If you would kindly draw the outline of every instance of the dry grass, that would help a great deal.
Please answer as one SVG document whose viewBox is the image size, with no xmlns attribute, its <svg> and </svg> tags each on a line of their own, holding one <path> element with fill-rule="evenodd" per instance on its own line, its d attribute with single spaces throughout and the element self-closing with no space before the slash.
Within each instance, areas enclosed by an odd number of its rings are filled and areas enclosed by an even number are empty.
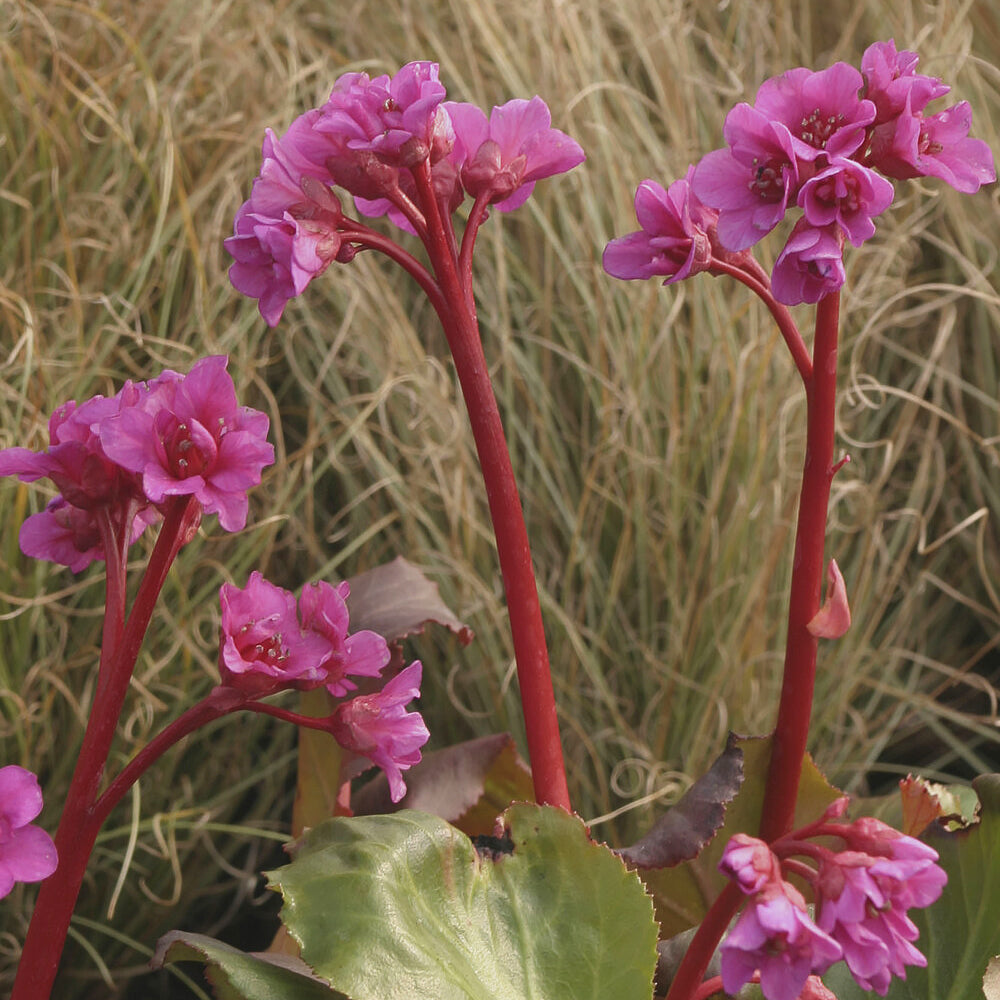
<svg viewBox="0 0 1000 1000">
<path fill-rule="evenodd" d="M 589 155 L 579 171 L 541 186 L 525 210 L 486 225 L 477 259 L 481 319 L 530 520 L 577 808 L 591 818 L 650 795 L 669 802 L 721 747 L 727 730 L 766 731 L 773 718 L 803 430 L 803 397 L 765 314 L 740 289 L 704 278 L 672 289 L 614 282 L 599 269 L 604 241 L 634 227 L 630 197 L 644 176 L 667 182 L 720 140 L 724 111 L 782 68 L 857 59 L 869 41 L 893 36 L 974 104 L 974 131 L 998 150 L 1000 33 L 991 2 L 786 5 L 765 19 L 758 5 L 626 2 L 266 2 L 262 0 L 0 4 L 0 444 L 42 444 L 51 407 L 211 352 L 226 352 L 245 400 L 271 413 L 280 463 L 255 496 L 251 527 L 232 539 L 210 524 L 169 581 L 164 617 L 143 656 L 119 751 L 124 756 L 212 683 L 217 583 L 258 567 L 292 587 L 307 578 L 346 576 L 401 552 L 424 567 L 479 637 L 468 650 L 431 638 L 417 650 L 428 667 L 425 706 L 436 743 L 519 725 L 495 555 L 464 416 L 435 319 L 408 281 L 373 258 L 330 272 L 290 309 L 273 335 L 228 286 L 221 242 L 257 168 L 261 135 L 324 99 L 334 78 L 348 68 L 385 72 L 412 58 L 438 58 L 451 96 L 487 105 L 539 92 Z M 957 776 L 998 767 L 996 699 L 999 573 L 997 191 L 962 197 L 935 183 L 907 184 L 872 242 L 849 256 L 840 441 L 854 460 L 837 479 L 829 549 L 847 576 L 856 624 L 845 640 L 823 647 L 814 743 L 817 758 L 843 785 L 860 791 L 912 766 Z M 211 931 L 252 895 L 267 841 L 216 827 L 281 830 L 292 784 L 293 735 L 259 721 L 213 729 L 166 759 L 105 835 L 80 910 L 83 941 L 61 996 L 95 996 L 98 963 L 137 969 L 143 958 L 111 934 L 148 945 L 169 925 Z M 0 542 L 0 679 L 4 759 L 40 767 L 53 820 L 93 685 L 100 593 L 94 570 L 78 579 L 19 557 L 13 529 Z M 42 502 L 38 489 L 0 487 L 0 516 L 12 526 Z M 611 839 L 630 836 L 654 814 L 650 804 L 598 829 Z M 4 909 L 6 954 L 22 935 L 26 892 Z M 248 876 L 217 880 L 220 856 Z"/>
</svg>

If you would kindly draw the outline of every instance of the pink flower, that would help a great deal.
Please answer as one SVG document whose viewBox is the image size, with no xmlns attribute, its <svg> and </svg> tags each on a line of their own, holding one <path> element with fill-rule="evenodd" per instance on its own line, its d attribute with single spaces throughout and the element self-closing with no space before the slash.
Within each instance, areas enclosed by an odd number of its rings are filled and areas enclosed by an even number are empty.
<svg viewBox="0 0 1000 1000">
<path fill-rule="evenodd" d="M 259 697 L 289 688 L 304 690 L 321 686 L 327 679 L 326 661 L 333 652 L 332 642 L 316 630 L 303 630 L 299 623 L 294 595 L 268 581 L 254 570 L 244 589 L 225 583 L 219 591 L 222 614 L 222 636 L 219 667 L 223 682 L 255 697 Z"/>
<path fill-rule="evenodd" d="M 53 412 L 49 422 L 50 445 L 46 452 L 36 453 L 24 448 L 11 448 L 0 451 L 0 475 L 17 475 L 22 482 L 33 482 L 40 478 L 50 478 L 59 489 L 64 499 L 75 507 L 89 510 L 143 497 L 137 478 L 107 456 L 100 441 L 99 429 L 102 422 L 139 403 L 147 388 L 129 382 L 113 397 L 95 396 L 78 405 L 74 400 L 64 403 Z"/>
<path fill-rule="evenodd" d="M 845 962 L 862 988 L 886 994 L 893 974 L 905 979 L 905 965 L 926 966 L 926 958 L 911 944 L 918 938 L 918 929 L 905 914 L 909 905 L 927 905 L 939 896 L 945 880 L 944 873 L 931 861 L 924 859 L 921 868 L 884 859 L 877 859 L 863 852 L 845 850 L 824 860 L 817 875 L 817 923 L 843 947 Z"/>
<path fill-rule="evenodd" d="M 922 111 L 929 102 L 949 92 L 950 88 L 939 79 L 916 73 L 915 69 L 919 60 L 916 53 L 908 51 L 896 51 L 894 40 L 875 43 L 867 48 L 861 60 L 861 70 L 865 80 L 864 97 L 876 104 L 875 126 L 880 125 L 896 117 L 909 107 L 910 113 Z"/>
<path fill-rule="evenodd" d="M 760 891 L 767 883 L 781 879 L 780 862 L 765 842 L 746 834 L 736 833 L 728 842 L 719 863 L 719 870 L 733 881 L 737 883 L 743 892 L 750 895 Z"/>
<path fill-rule="evenodd" d="M 248 510 L 247 490 L 260 482 L 262 467 L 274 461 L 273 447 L 265 440 L 269 421 L 264 413 L 238 405 L 233 382 L 226 371 L 227 357 L 219 356 L 200 359 L 186 376 L 167 370 L 149 386 L 149 394 L 137 405 L 102 423 L 100 433 L 105 452 L 121 466 L 142 475 L 143 489 L 148 500 L 159 505 L 169 496 L 194 495 L 206 512 L 218 514 L 221 526 L 229 532 L 244 528 Z"/>
<path fill-rule="evenodd" d="M 75 507 L 59 496 L 50 502 L 43 511 L 28 517 L 22 524 L 19 535 L 20 548 L 25 555 L 54 562 L 66 566 L 74 573 L 78 573 L 95 561 L 104 560 L 105 556 L 95 512 Z M 129 544 L 135 541 L 149 525 L 159 518 L 159 514 L 154 508 L 146 507 L 137 514 L 131 524 Z"/>
<path fill-rule="evenodd" d="M 429 733 L 419 713 L 405 711 L 405 705 L 418 696 L 422 669 L 419 661 L 415 661 L 388 682 L 382 690 L 374 694 L 359 696 L 337 707 L 330 721 L 330 731 L 345 749 L 368 758 L 385 772 L 389 783 L 391 800 L 397 803 L 407 791 L 401 772 L 421 761 L 420 749 L 429 738 Z"/>
<path fill-rule="evenodd" d="M 100 427 L 108 420 L 139 404 L 146 393 L 146 385 L 128 383 L 113 397 L 95 396 L 79 404 L 71 400 L 55 409 L 49 421 L 49 448 L 43 453 L 19 447 L 0 450 L 0 475 L 15 475 L 25 483 L 48 477 L 62 492 L 43 511 L 26 519 L 20 531 L 21 550 L 27 555 L 60 563 L 77 572 L 104 555 L 97 518 L 109 516 L 116 532 L 127 535 L 131 544 L 159 515 L 142 493 L 140 477 L 119 465 L 105 452 L 100 437 Z"/>
<path fill-rule="evenodd" d="M 800 67 L 768 80 L 759 88 L 754 105 L 755 109 L 770 121 L 783 124 L 791 133 L 796 154 L 803 161 L 815 161 L 822 153 L 831 158 L 849 156 L 857 151 L 866 138 L 866 130 L 875 118 L 876 108 L 870 100 L 861 100 L 858 95 L 864 81 L 860 71 L 845 63 L 839 62 L 825 70 L 816 72 Z"/>
<path fill-rule="evenodd" d="M 855 160 L 836 157 L 805 182 L 799 191 L 797 200 L 809 225 L 819 228 L 835 223 L 839 225 L 853 245 L 859 246 L 876 232 L 872 217 L 881 213 L 891 203 L 894 193 L 892 184 Z"/>
<path fill-rule="evenodd" d="M 772 292 L 778 301 L 790 305 L 806 302 L 813 303 L 842 286 L 846 277 L 842 257 L 844 232 L 836 223 L 820 228 L 811 226 L 804 217 L 797 222 L 774 266 L 772 277 Z"/>
<path fill-rule="evenodd" d="M 761 989 L 767 1000 L 798 1000 L 810 975 L 821 973 L 843 956 L 841 946 L 829 935 L 817 927 L 809 917 L 803 897 L 791 884 L 777 879 L 765 884 L 763 889 L 752 896 L 721 947 L 721 972 L 723 985 L 727 993 L 734 994 L 759 971 Z"/>
<path fill-rule="evenodd" d="M 603 255 L 603 269 L 613 276 L 624 279 L 644 279 L 656 276 L 665 276 L 664 284 L 670 284 L 709 268 L 712 255 L 710 232 L 718 220 L 718 212 L 703 205 L 691 189 L 692 166 L 685 178 L 673 182 L 666 191 L 652 179 L 639 184 L 635 198 L 635 209 L 641 230 L 608 242 Z"/>
<path fill-rule="evenodd" d="M 269 128 L 263 142 L 261 171 L 253 185 L 251 196 L 236 214 L 233 236 L 223 242 L 234 261 L 228 274 L 235 289 L 258 300 L 261 313 L 270 326 L 276 325 L 288 300 L 296 296 L 341 253 L 342 239 L 338 229 L 343 217 L 341 205 L 329 186 L 333 181 L 324 159 L 330 148 L 330 139 L 314 128 L 321 113 L 315 109 L 297 118 L 279 140 Z"/>
<path fill-rule="evenodd" d="M 982 184 L 996 181 L 996 173 L 992 152 L 984 141 L 967 137 L 972 122 L 969 102 L 962 102 L 935 115 L 927 117 L 912 111 L 909 96 L 906 105 L 899 116 L 876 129 L 872 139 L 870 159 L 873 165 L 888 176 L 898 178 L 925 176 L 938 177 L 960 192 L 975 193 Z"/>
<path fill-rule="evenodd" d="M 453 124 L 455 139 L 452 161 L 459 167 L 462 185 L 472 198 L 484 197 L 502 211 L 510 211 L 522 205 L 530 195 L 537 180 L 570 170 L 585 160 L 584 151 L 574 140 L 561 131 L 551 128 L 551 115 L 543 99 L 537 95 L 529 100 L 514 99 L 492 109 L 489 120 L 481 109 L 471 104 L 449 102 L 445 106 Z"/>
<path fill-rule="evenodd" d="M 8 765 L 0 768 L 0 898 L 9 894 L 16 882 L 38 882 L 50 876 L 57 868 L 57 854 L 52 840 L 46 832 L 30 822 L 40 814 L 43 803 L 42 793 L 36 777 L 33 773 L 16 765 Z"/>
<path fill-rule="evenodd" d="M 447 93 L 438 78 L 439 66 L 431 62 L 412 62 L 402 67 L 391 79 L 386 74 L 371 80 L 366 73 L 347 73 L 337 80 L 316 124 L 317 130 L 329 136 L 334 148 L 327 156 L 327 163 L 337 183 L 353 193 L 365 198 L 379 197 L 383 192 L 370 187 L 369 153 L 390 167 L 410 167 L 425 159 L 440 160 L 450 149 L 453 136 L 448 115 L 440 107 Z"/>
<path fill-rule="evenodd" d="M 349 615 L 345 600 L 349 594 L 349 583 L 343 582 L 335 587 L 325 582 L 304 586 L 299 602 L 303 629 L 322 635 L 332 648 L 321 665 L 326 673 L 324 682 L 332 695 L 342 697 L 357 687 L 346 675 L 377 677 L 390 660 L 389 648 L 384 638 L 373 631 L 362 630 L 348 636 Z"/>
<path fill-rule="evenodd" d="M 729 147 L 708 153 L 695 165 L 691 181 L 692 190 L 703 204 L 719 210 L 718 237 L 723 246 L 732 251 L 744 250 L 756 243 L 781 221 L 790 202 L 794 203 L 799 184 L 796 148 L 791 132 L 783 123 L 773 121 L 748 104 L 740 103 L 728 113 L 723 134 Z"/>
</svg>

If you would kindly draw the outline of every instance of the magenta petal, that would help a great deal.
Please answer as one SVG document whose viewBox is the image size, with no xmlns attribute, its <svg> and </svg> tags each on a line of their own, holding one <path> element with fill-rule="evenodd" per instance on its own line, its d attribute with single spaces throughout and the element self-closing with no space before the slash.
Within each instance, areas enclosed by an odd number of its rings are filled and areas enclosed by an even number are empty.
<svg viewBox="0 0 1000 1000">
<path fill-rule="evenodd" d="M 450 117 L 455 134 L 455 143 L 451 156 L 460 165 L 468 158 L 475 156 L 481 146 L 489 137 L 489 124 L 486 114 L 478 107 L 468 103 L 448 102 L 444 106 Z"/>
<path fill-rule="evenodd" d="M 104 555 L 97 526 L 92 513 L 74 508 L 57 498 L 43 511 L 30 516 L 22 523 L 19 534 L 19 544 L 22 552 L 28 556 L 53 562 L 67 567 L 74 573 L 79 573 L 93 562 L 103 560 Z"/>
<path fill-rule="evenodd" d="M 0 768 L 0 816 L 12 828 L 22 827 L 31 822 L 41 811 L 43 803 L 42 792 L 36 776 L 31 771 L 16 765 L 8 765 Z"/>
<path fill-rule="evenodd" d="M 46 453 L 38 453 L 22 447 L 13 447 L 0 450 L 0 476 L 18 476 L 22 482 L 32 482 L 48 476 L 55 464 Z"/>
<path fill-rule="evenodd" d="M 344 643 L 344 662 L 343 669 L 345 673 L 361 676 L 378 676 L 391 659 L 387 642 L 381 635 L 369 630 L 362 630 L 348 636 Z M 419 687 L 419 677 L 416 685 Z"/>
<path fill-rule="evenodd" d="M 0 865 L 17 882 L 35 882 L 46 878 L 54 872 L 57 866 L 57 853 L 51 837 L 38 826 L 29 825 L 13 830 L 8 839 L 0 844 Z"/>
</svg>

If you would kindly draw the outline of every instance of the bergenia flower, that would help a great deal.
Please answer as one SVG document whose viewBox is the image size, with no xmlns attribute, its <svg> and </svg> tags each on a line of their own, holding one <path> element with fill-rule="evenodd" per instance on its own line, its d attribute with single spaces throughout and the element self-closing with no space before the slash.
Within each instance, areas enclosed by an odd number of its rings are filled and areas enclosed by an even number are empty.
<svg viewBox="0 0 1000 1000">
<path fill-rule="evenodd" d="M 54 411 L 49 421 L 50 448 L 40 453 L 17 447 L 0 451 L 0 475 L 17 475 L 22 482 L 31 482 L 48 477 L 56 485 L 64 499 L 75 507 L 91 510 L 111 504 L 121 504 L 132 498 L 145 504 L 137 477 L 108 457 L 100 441 L 99 428 L 103 422 L 138 404 L 147 389 L 129 382 L 113 397 L 95 396 L 78 405 L 75 401 L 66 402 Z"/>
<path fill-rule="evenodd" d="M 404 66 L 390 79 L 386 74 L 371 80 L 366 73 L 347 73 L 337 80 L 316 124 L 317 130 L 328 136 L 333 147 L 327 155 L 327 161 L 336 183 L 352 193 L 365 198 L 379 197 L 386 192 L 370 188 L 369 154 L 390 167 L 410 167 L 425 159 L 440 159 L 449 151 L 452 139 L 451 124 L 440 107 L 447 94 L 438 78 L 439 68 L 435 62 L 417 61 Z"/>
<path fill-rule="evenodd" d="M 926 959 L 913 945 L 919 930 L 906 914 L 908 907 L 928 905 L 939 897 L 946 879 L 944 872 L 936 865 L 937 854 L 926 845 L 892 831 L 904 844 L 900 852 L 905 856 L 911 853 L 910 842 L 916 846 L 910 858 L 886 858 L 852 850 L 830 855 L 821 862 L 817 876 L 817 924 L 842 945 L 845 962 L 862 988 L 886 995 L 893 974 L 905 980 L 905 965 L 926 966 Z"/>
<path fill-rule="evenodd" d="M 232 380 L 226 370 L 226 356 L 201 358 L 186 376 L 167 370 L 149 385 L 149 391 L 141 403 L 102 423 L 100 433 L 105 452 L 122 467 L 141 474 L 144 493 L 151 502 L 161 505 L 168 496 L 194 496 L 205 512 L 218 514 L 221 526 L 229 532 L 244 528 L 248 510 L 247 490 L 260 482 L 262 468 L 274 460 L 274 449 L 266 440 L 269 420 L 265 413 L 238 405 Z"/>
<path fill-rule="evenodd" d="M 326 661 L 334 652 L 333 643 L 318 631 L 301 627 L 294 595 L 268 581 L 258 572 L 253 571 L 244 589 L 225 583 L 220 590 L 222 621 L 219 668 L 223 683 L 259 698 L 286 688 L 305 690 L 321 686 L 327 679 Z"/>
<path fill-rule="evenodd" d="M 102 423 L 137 405 L 147 392 L 145 385 L 128 383 L 113 398 L 97 395 L 79 404 L 72 400 L 56 408 L 49 421 L 49 449 L 40 453 L 19 446 L 0 450 L 0 475 L 12 475 L 27 483 L 48 477 L 59 489 L 61 494 L 49 502 L 45 510 L 26 519 L 20 530 L 21 550 L 27 555 L 60 563 L 77 573 L 96 560 L 105 559 L 98 519 L 108 517 L 117 537 L 126 536 L 131 544 L 159 515 L 142 492 L 140 477 L 116 463 L 105 451 L 99 435 Z"/>
<path fill-rule="evenodd" d="M 843 286 L 846 276 L 842 256 L 844 232 L 836 223 L 823 227 L 814 227 L 803 217 L 796 224 L 774 266 L 772 274 L 772 291 L 777 301 L 790 305 L 806 302 L 812 303 Z"/>
<path fill-rule="evenodd" d="M 484 112 L 472 104 L 449 102 L 444 105 L 452 121 L 455 137 L 452 159 L 460 171 L 461 183 L 472 198 L 482 197 L 502 211 L 510 211 L 522 205 L 530 195 L 537 180 L 568 171 L 585 160 L 585 155 L 578 143 L 564 133 L 551 127 L 551 115 L 543 98 L 536 96 L 529 100 L 515 99 L 493 108 L 488 121 Z"/>
<path fill-rule="evenodd" d="M 8 765 L 0 768 L 0 899 L 8 895 L 16 882 L 38 882 L 50 876 L 57 868 L 57 853 L 51 837 L 43 830 L 30 822 L 40 814 L 43 803 L 42 793 L 36 777 L 32 772 L 16 765 Z"/>
<path fill-rule="evenodd" d="M 738 833 L 731 837 L 724 850 L 718 866 L 720 871 L 737 884 L 745 894 L 751 895 L 761 890 L 768 883 L 781 878 L 780 862 L 764 841 L 746 834 Z"/>
<path fill-rule="evenodd" d="M 721 975 L 726 993 L 735 994 L 759 972 L 761 989 L 767 1000 L 798 1000 L 810 975 L 822 973 L 843 956 L 840 944 L 816 925 L 809 916 L 803 897 L 790 883 L 777 879 L 766 883 L 763 889 L 751 896 L 733 928 L 721 945 Z"/>
<path fill-rule="evenodd" d="M 758 242 L 782 220 L 789 204 L 793 204 L 800 184 L 794 138 L 786 125 L 771 120 L 750 105 L 741 102 L 730 111 L 725 121 L 724 134 L 728 147 L 707 153 L 695 166 L 691 179 L 691 188 L 703 204 L 719 210 L 718 237 L 723 246 L 734 252 L 746 249 Z"/>
<path fill-rule="evenodd" d="M 335 587 L 325 582 L 307 585 L 303 588 L 299 603 L 302 626 L 306 631 L 316 632 L 327 640 L 331 649 L 321 665 L 326 674 L 324 683 L 332 695 L 341 698 L 358 686 L 348 679 L 348 675 L 376 677 L 389 662 L 390 653 L 386 639 L 372 631 L 363 629 L 348 636 L 349 614 L 345 601 L 351 591 L 346 580 Z"/>
<path fill-rule="evenodd" d="M 801 186 L 797 199 L 799 206 L 803 209 L 806 222 L 812 227 L 821 228 L 836 223 L 854 246 L 859 246 L 876 233 L 872 218 L 886 209 L 893 199 L 894 191 L 891 182 L 854 160 L 835 156 Z"/>
<path fill-rule="evenodd" d="M 665 284 L 676 282 L 709 268 L 712 257 L 710 232 L 718 220 L 718 211 L 704 206 L 691 189 L 692 166 L 684 179 L 674 181 L 666 191 L 654 180 L 645 180 L 639 185 L 635 197 L 635 211 L 641 230 L 610 241 L 603 254 L 603 267 L 609 274 L 622 279 L 644 279 L 663 275 Z"/>
<path fill-rule="evenodd" d="M 786 125 L 792 136 L 796 155 L 802 160 L 811 162 L 823 155 L 827 157 L 846 157 L 856 152 L 865 140 L 867 127 L 874 121 L 876 110 L 874 102 L 858 97 L 864 81 L 861 73 L 849 64 L 838 62 L 827 69 L 817 72 L 800 67 L 768 80 L 759 88 L 754 104 L 755 109 L 770 121 Z"/>
<path fill-rule="evenodd" d="M 937 114 L 926 117 L 913 111 L 908 104 L 897 118 L 877 128 L 872 136 L 870 160 L 875 167 L 888 176 L 896 178 L 910 178 L 920 176 L 938 177 L 960 192 L 975 193 L 982 184 L 997 180 L 992 152 L 984 141 L 968 137 L 971 121 L 971 108 L 968 102 L 962 102 Z"/>
<path fill-rule="evenodd" d="M 405 712 L 405 706 L 419 695 L 422 668 L 419 661 L 415 661 L 388 682 L 382 690 L 374 694 L 358 696 L 338 706 L 330 720 L 330 731 L 345 749 L 368 758 L 385 772 L 389 784 L 391 801 L 397 802 L 405 795 L 406 787 L 401 773 L 421 760 L 420 749 L 430 736 L 419 712 Z"/>
<path fill-rule="evenodd" d="M 252 188 L 251 198 L 238 211 L 234 225 L 234 235 L 223 242 L 234 261 L 228 273 L 235 289 L 259 301 L 260 312 L 271 327 L 277 325 L 287 301 L 297 295 L 341 253 L 342 238 L 338 228 L 343 217 L 340 203 L 329 187 L 332 180 L 324 160 L 330 139 L 313 128 L 320 112 L 315 109 L 299 117 L 279 140 L 269 128 L 263 142 L 261 171 Z"/>
<path fill-rule="evenodd" d="M 919 59 L 916 53 L 909 51 L 897 51 L 894 41 L 872 43 L 862 56 L 861 69 L 865 82 L 864 97 L 876 105 L 875 126 L 880 125 L 900 115 L 908 107 L 910 114 L 921 112 L 929 102 L 948 93 L 950 88 L 939 79 L 914 72 Z"/>
</svg>

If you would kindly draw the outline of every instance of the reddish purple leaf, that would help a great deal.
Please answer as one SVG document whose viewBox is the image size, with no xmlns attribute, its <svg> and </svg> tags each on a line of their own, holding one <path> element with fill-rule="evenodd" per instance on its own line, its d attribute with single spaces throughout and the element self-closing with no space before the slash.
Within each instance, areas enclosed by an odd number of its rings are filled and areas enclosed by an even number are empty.
<svg viewBox="0 0 1000 1000">
<path fill-rule="evenodd" d="M 653 869 L 668 868 L 696 857 L 723 824 L 727 805 L 736 795 L 743 782 L 743 751 L 737 744 L 737 738 L 731 734 L 725 750 L 716 760 L 707 773 L 697 780 L 671 810 L 658 820 L 651 830 L 636 843 L 617 852 L 629 864 L 638 868 Z"/>
<path fill-rule="evenodd" d="M 392 644 L 408 636 L 421 633 L 427 623 L 441 624 L 455 633 L 462 644 L 467 645 L 473 640 L 474 634 L 470 628 L 459 620 L 441 599 L 437 584 L 432 582 L 417 568 L 401 556 L 391 562 L 361 573 L 349 580 L 351 591 L 347 603 L 350 614 L 351 630 L 369 629 L 381 635 Z"/>
</svg>

